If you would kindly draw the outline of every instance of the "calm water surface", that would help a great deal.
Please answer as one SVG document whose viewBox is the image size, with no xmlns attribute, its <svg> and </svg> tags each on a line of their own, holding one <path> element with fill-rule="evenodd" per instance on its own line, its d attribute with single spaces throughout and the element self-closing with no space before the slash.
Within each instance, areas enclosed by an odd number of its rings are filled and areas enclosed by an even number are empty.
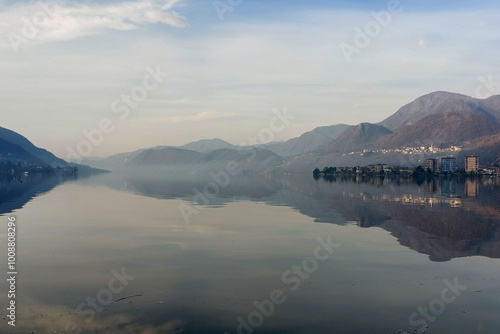
<svg viewBox="0 0 500 334">
<path fill-rule="evenodd" d="M 5 318 L 0 325 L 1 333 L 236 333 L 395 333 L 399 331 L 437 333 L 498 333 L 500 306 L 500 180 L 491 177 L 478 180 L 437 179 L 419 184 L 378 179 L 357 179 L 315 180 L 310 176 L 276 177 L 246 176 L 235 179 L 211 197 L 195 196 L 195 189 L 203 190 L 208 181 L 191 176 L 173 177 L 108 174 L 88 179 L 61 183 L 55 179 L 27 179 L 24 183 L 1 181 L 0 217 L 6 224 L 8 216 L 16 215 L 18 224 L 18 275 L 16 328 L 8 326 Z M 2 306 L 6 305 L 7 285 L 5 281 L 0 284 Z M 317 239 L 334 243 L 329 254 Z M 0 270 L 7 273 L 6 260 L 1 260 Z M 322 255 L 323 260 L 315 260 L 314 255 Z M 1 243 L 6 247 L 4 234 Z"/>
</svg>

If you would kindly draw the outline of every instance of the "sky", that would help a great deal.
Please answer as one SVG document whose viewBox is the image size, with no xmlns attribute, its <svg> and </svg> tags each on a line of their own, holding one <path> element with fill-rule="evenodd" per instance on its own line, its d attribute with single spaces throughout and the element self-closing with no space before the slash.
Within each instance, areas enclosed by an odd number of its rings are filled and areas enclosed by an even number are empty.
<svg viewBox="0 0 500 334">
<path fill-rule="evenodd" d="M 498 64 L 500 53 L 500 5 L 494 1 L 419 1 L 415 0 L 363 1 L 228 0 L 218 1 L 185 0 L 93 1 L 10 1 L 0 0 L 0 126 L 19 132 L 35 144 L 65 158 L 72 149 L 84 156 L 104 157 L 112 154 L 161 145 L 180 145 L 204 138 L 220 138 L 238 145 L 269 128 L 275 114 L 284 110 L 295 118 L 277 131 L 269 132 L 265 140 L 286 140 L 321 126 L 343 123 L 379 122 L 418 97 L 434 91 L 449 91 L 482 98 L 500 93 L 500 70 Z"/>
</svg>

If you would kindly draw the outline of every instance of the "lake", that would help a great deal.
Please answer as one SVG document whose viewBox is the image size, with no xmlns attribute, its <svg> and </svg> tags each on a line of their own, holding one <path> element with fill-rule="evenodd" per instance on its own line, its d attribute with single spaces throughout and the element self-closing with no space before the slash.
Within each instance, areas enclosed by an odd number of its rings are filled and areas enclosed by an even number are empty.
<svg viewBox="0 0 500 334">
<path fill-rule="evenodd" d="M 205 178 L 194 175 L 146 175 L 111 173 L 86 179 L 66 180 L 29 176 L 22 180 L 1 180 L 0 211 L 4 225 L 1 242 L 5 250 L 8 217 L 15 217 L 17 230 L 16 327 L 8 326 L 5 308 L 0 333 L 136 333 L 149 334 L 172 333 L 347 333 L 351 334 L 434 333 L 497 333 L 500 322 L 500 179 L 493 177 L 474 179 L 439 178 L 417 183 L 402 179 L 343 177 L 316 180 L 310 175 L 255 176 L 245 175 L 229 180 Z M 5 279 L 0 286 L 4 302 L 9 287 Z M 6 251 L 0 269 L 7 274 Z"/>
</svg>

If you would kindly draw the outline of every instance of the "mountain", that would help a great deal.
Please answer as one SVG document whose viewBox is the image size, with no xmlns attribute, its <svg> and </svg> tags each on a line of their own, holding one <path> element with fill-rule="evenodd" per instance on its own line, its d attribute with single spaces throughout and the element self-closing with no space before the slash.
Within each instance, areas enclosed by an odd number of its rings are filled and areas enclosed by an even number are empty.
<svg viewBox="0 0 500 334">
<path fill-rule="evenodd" d="M 359 166 L 382 163 L 390 165 L 415 166 L 423 163 L 426 158 L 453 155 L 460 159 L 457 164 L 462 165 L 464 153 L 479 155 L 482 163 L 487 163 L 499 160 L 498 143 L 496 135 L 500 135 L 500 95 L 484 99 L 477 99 L 459 94 L 444 92 L 434 92 L 418 98 L 401 108 L 392 115 L 378 124 L 364 123 L 353 126 L 343 124 L 320 127 L 284 142 L 272 142 L 253 148 L 233 145 L 220 139 L 200 140 L 177 148 L 164 146 L 116 155 L 94 162 L 94 166 L 111 169 L 126 167 L 150 166 L 176 168 L 192 171 L 224 168 L 224 164 L 230 161 L 238 161 L 248 172 L 255 168 L 255 172 L 268 171 L 272 169 L 289 172 L 307 172 L 317 167 L 322 168 L 326 166 Z M 247 161 L 241 156 L 251 152 L 257 152 L 251 161 Z"/>
<path fill-rule="evenodd" d="M 148 149 L 142 151 L 133 157 L 125 166 L 131 167 L 149 165 L 177 166 L 180 165 L 200 165 L 203 161 L 203 154 L 195 151 L 188 150 L 171 147 L 164 147 L 166 148 Z"/>
<path fill-rule="evenodd" d="M 480 157 L 480 163 L 486 162 L 490 162 L 498 164 L 500 163 L 500 133 L 494 135 L 481 137 L 468 143 L 458 155 L 459 162 L 464 160 L 465 156 L 470 155 L 475 155 Z"/>
<path fill-rule="evenodd" d="M 46 164 L 50 166 L 68 166 L 67 162 L 57 157 L 53 154 L 45 149 L 39 148 L 32 144 L 28 139 L 21 135 L 11 130 L 1 127 L 0 128 L 0 138 L 6 141 L 19 146 L 31 155 L 35 157 Z"/>
<path fill-rule="evenodd" d="M 322 168 L 326 166 L 347 166 L 366 165 L 379 163 L 382 159 L 376 155 L 366 155 L 361 153 L 355 154 L 348 154 L 353 151 L 362 151 L 367 147 L 373 146 L 379 139 L 384 138 L 392 134 L 390 130 L 382 126 L 368 123 L 362 123 L 355 126 L 351 126 L 344 130 L 340 136 L 328 144 L 323 151 L 317 152 L 307 152 L 301 155 L 290 157 L 279 170 L 293 173 L 309 171 L 317 167 Z M 398 163 L 395 159 L 393 162 Z"/>
<path fill-rule="evenodd" d="M 190 150 L 202 153 L 207 153 L 219 149 L 235 149 L 237 147 L 219 138 L 213 139 L 204 139 L 178 147 L 182 149 Z"/>
<path fill-rule="evenodd" d="M 10 161 L 13 163 L 21 162 L 38 163 L 46 165 L 37 158 L 29 153 L 20 146 L 12 143 L 0 138 L 0 161 Z"/>
<path fill-rule="evenodd" d="M 453 145 L 462 145 L 480 137 L 492 135 L 500 133 L 500 123 L 493 121 L 486 115 L 479 113 L 464 111 L 447 111 L 437 114 L 432 114 L 421 119 L 416 122 L 406 126 L 393 135 L 385 138 L 377 143 L 377 147 L 382 148 L 415 147 L 431 145 L 441 147 L 449 147 Z"/>
<path fill-rule="evenodd" d="M 0 160 L 9 161 L 13 163 L 21 162 L 25 171 L 34 171 L 53 172 L 56 167 L 64 172 L 65 167 L 78 167 L 78 174 L 82 176 L 105 172 L 104 170 L 100 170 L 84 165 L 66 162 L 45 149 L 39 148 L 34 145 L 25 137 L 11 130 L 1 127 L 0 128 Z"/>
<path fill-rule="evenodd" d="M 481 101 L 481 105 L 489 111 L 496 119 L 496 120 L 500 122 L 500 95 L 495 95 L 483 100 L 478 100 Z"/>
<path fill-rule="evenodd" d="M 362 123 L 355 126 L 349 127 L 343 131 L 341 135 L 329 144 L 326 148 L 325 152 L 348 152 L 371 144 L 380 138 L 387 135 L 392 134 L 392 131 L 382 126 L 369 123 Z"/>
<path fill-rule="evenodd" d="M 349 125 L 343 124 L 339 124 L 337 125 L 318 127 L 311 131 L 305 133 L 299 137 L 291 139 L 285 142 L 271 143 L 262 146 L 267 149 L 277 154 L 282 157 L 288 157 L 302 154 L 307 152 L 323 150 L 327 144 L 336 139 Z"/>
<path fill-rule="evenodd" d="M 238 166 L 241 168 L 243 173 L 250 173 L 254 172 L 259 173 L 270 171 L 272 169 L 282 165 L 284 163 L 284 159 L 275 153 L 268 150 L 257 148 L 253 148 L 249 149 L 243 149 L 237 150 L 223 149 L 214 151 L 206 154 L 203 169 L 222 170 L 226 169 L 227 164 L 231 162 L 237 162 Z"/>
<path fill-rule="evenodd" d="M 474 98 L 459 94 L 439 91 L 425 95 L 402 107 L 395 113 L 378 124 L 389 129 L 394 132 L 397 132 L 407 125 L 410 125 L 430 115 L 441 114 L 445 114 L 451 112 L 468 112 L 480 114 L 496 122 L 500 122 L 500 96 L 494 96 L 484 100 Z"/>
<path fill-rule="evenodd" d="M 123 167 L 136 157 L 137 155 L 146 150 L 151 149 L 163 148 L 167 146 L 159 146 L 154 148 L 145 148 L 137 150 L 132 152 L 128 152 L 115 154 L 105 158 L 90 158 L 82 159 L 81 163 L 87 164 L 94 167 L 103 169 L 112 170 Z"/>
<path fill-rule="evenodd" d="M 401 108 L 394 114 L 378 124 L 363 123 L 348 128 L 337 138 L 329 143 L 322 152 L 307 152 L 303 154 L 289 157 L 284 165 L 280 170 L 290 172 L 302 172 L 315 167 L 322 168 L 326 166 L 360 166 L 381 163 L 390 165 L 415 166 L 422 164 L 427 157 L 457 156 L 457 164 L 462 167 L 465 155 L 479 155 L 481 163 L 499 162 L 500 152 L 500 96 L 493 96 L 483 100 L 446 92 L 435 92 L 421 97 Z M 460 149 L 452 149 L 453 146 Z M 433 150 L 428 149 L 432 146 Z"/>
<path fill-rule="evenodd" d="M 152 168 L 156 170 L 160 170 L 182 172 L 214 172 L 226 170 L 229 163 L 233 164 L 237 163 L 240 172 L 252 172 L 259 173 L 264 172 L 281 165 L 284 161 L 281 157 L 270 151 L 257 148 L 252 148 L 236 150 L 232 149 L 221 149 L 205 153 L 170 147 L 151 149 L 144 150 L 135 156 L 127 163 L 122 167 L 131 168 Z"/>
</svg>

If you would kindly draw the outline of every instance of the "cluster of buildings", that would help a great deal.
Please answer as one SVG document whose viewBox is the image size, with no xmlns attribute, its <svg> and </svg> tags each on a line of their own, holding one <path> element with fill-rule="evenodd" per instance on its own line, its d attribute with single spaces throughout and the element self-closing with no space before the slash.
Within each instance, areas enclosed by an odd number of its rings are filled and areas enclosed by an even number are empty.
<svg viewBox="0 0 500 334">
<path fill-rule="evenodd" d="M 461 147 L 453 145 L 447 148 L 441 148 L 431 145 L 430 146 L 408 147 L 397 148 L 391 149 L 390 148 L 374 150 L 369 149 L 365 149 L 362 151 L 353 151 L 348 153 L 344 153 L 343 156 L 352 155 L 359 155 L 364 156 L 364 155 L 377 153 L 386 155 L 389 154 L 395 154 L 414 155 L 418 155 L 441 154 L 439 155 L 448 154 L 452 154 L 461 151 L 462 149 Z"/>
<path fill-rule="evenodd" d="M 377 175 L 398 174 L 404 176 L 409 176 L 417 174 L 422 174 L 423 172 L 435 174 L 439 173 L 448 174 L 462 173 L 473 174 L 500 175 L 500 168 L 492 167 L 488 167 L 480 168 L 479 163 L 479 156 L 465 156 L 465 168 L 457 168 L 457 162 L 455 157 L 432 158 L 426 159 L 423 168 L 420 166 L 416 168 L 412 167 L 389 166 L 384 164 L 374 164 L 366 166 L 346 167 L 325 167 L 321 172 L 317 167 L 313 173 L 315 175 L 353 174 L 364 175 Z"/>
<path fill-rule="evenodd" d="M 441 172 L 444 173 L 457 173 L 456 158 L 454 157 L 442 157 L 438 164 L 438 159 L 434 158 L 427 159 L 425 160 L 424 169 L 433 173 Z M 497 169 L 493 167 L 489 168 L 479 169 L 479 156 L 465 156 L 465 165 L 464 172 L 469 173 L 477 173 L 481 172 L 484 174 L 496 174 L 498 173 Z"/>
</svg>

